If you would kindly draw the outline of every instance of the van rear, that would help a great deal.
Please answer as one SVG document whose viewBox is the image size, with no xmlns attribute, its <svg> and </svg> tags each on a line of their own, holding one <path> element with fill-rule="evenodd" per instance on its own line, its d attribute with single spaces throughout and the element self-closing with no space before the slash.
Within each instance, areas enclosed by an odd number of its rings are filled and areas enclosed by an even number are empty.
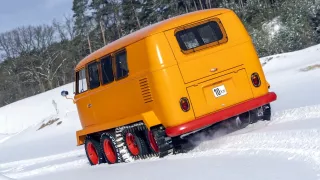
<svg viewBox="0 0 320 180">
<path fill-rule="evenodd" d="M 199 21 L 190 23 L 176 29 L 167 30 L 165 34 L 169 42 L 175 57 L 189 97 L 189 103 L 196 119 L 186 124 L 194 123 L 198 128 L 202 128 L 199 124 L 206 126 L 245 112 L 263 105 L 276 98 L 275 94 L 269 94 L 268 87 L 260 62 L 249 35 L 239 19 L 232 10 L 212 17 L 206 17 Z M 190 131 L 185 124 L 167 129 L 167 133 L 172 136 L 178 135 Z M 268 95 L 269 100 L 258 100 L 262 103 L 259 103 L 257 98 Z M 206 123 L 200 123 L 199 119 L 207 118 Z M 173 129 L 180 132 L 171 132 Z M 218 118 L 215 113 L 220 113 Z M 211 115 L 211 120 L 206 117 Z M 195 130 L 197 128 L 193 127 L 191 129 Z"/>
</svg>

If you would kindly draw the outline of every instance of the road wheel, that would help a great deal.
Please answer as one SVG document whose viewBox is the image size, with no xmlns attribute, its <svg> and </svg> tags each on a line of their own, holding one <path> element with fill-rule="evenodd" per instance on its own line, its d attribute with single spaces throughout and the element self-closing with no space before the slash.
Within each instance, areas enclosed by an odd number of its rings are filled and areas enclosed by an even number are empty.
<svg viewBox="0 0 320 180">
<path fill-rule="evenodd" d="M 121 157 L 119 151 L 119 150 L 116 146 L 116 141 L 114 137 L 110 134 L 108 133 L 104 133 L 101 135 L 100 142 L 100 146 L 102 147 L 103 151 L 103 155 L 107 163 L 110 164 L 120 163 L 121 161 Z"/>
<path fill-rule="evenodd" d="M 92 138 L 91 136 L 87 135 L 85 141 L 85 149 L 88 160 L 91 165 L 95 165 L 103 163 L 105 163 L 105 160 L 102 153 L 101 147 L 98 141 Z"/>
<path fill-rule="evenodd" d="M 146 145 L 146 142 L 137 134 L 139 133 L 131 132 L 126 132 L 124 133 L 125 143 L 128 150 L 132 156 L 142 156 L 148 154 L 148 149 Z"/>
<path fill-rule="evenodd" d="M 151 153 L 157 153 L 159 152 L 159 148 L 157 144 L 153 134 L 152 131 L 147 130 L 145 131 L 146 135 L 147 143 L 148 144 L 151 151 Z"/>
<path fill-rule="evenodd" d="M 271 105 L 269 104 L 265 104 L 267 105 L 263 106 L 263 120 L 270 121 L 271 119 Z"/>
</svg>

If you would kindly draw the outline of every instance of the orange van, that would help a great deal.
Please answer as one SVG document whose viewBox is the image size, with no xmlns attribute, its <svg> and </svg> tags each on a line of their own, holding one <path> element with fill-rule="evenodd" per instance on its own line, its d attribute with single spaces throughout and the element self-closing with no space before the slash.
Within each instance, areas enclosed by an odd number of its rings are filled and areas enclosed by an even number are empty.
<svg viewBox="0 0 320 180">
<path fill-rule="evenodd" d="M 128 162 L 154 155 L 161 157 L 172 154 L 176 145 L 174 139 L 193 133 L 219 122 L 233 118 L 239 117 L 242 123 L 254 122 L 258 120 L 270 120 L 271 112 L 270 102 L 275 101 L 277 97 L 274 92 L 269 92 L 269 85 L 266 80 L 262 67 L 250 37 L 237 15 L 232 10 L 224 9 L 208 9 L 194 12 L 168 19 L 142 29 L 113 42 L 85 57 L 75 68 L 76 84 L 76 90 L 74 99 L 83 129 L 76 132 L 77 144 L 84 145 L 90 164 Z M 62 95 L 66 95 L 65 90 Z"/>
</svg>

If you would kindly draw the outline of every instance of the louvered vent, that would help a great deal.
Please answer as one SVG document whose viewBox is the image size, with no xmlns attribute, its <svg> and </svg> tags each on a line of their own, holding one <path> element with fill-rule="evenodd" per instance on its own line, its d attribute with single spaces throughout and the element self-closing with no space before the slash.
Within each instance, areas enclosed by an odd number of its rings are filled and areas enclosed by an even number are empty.
<svg viewBox="0 0 320 180">
<path fill-rule="evenodd" d="M 145 103 L 149 103 L 153 101 L 153 100 L 150 88 L 149 83 L 147 78 L 144 78 L 139 80 L 142 96 Z"/>
</svg>

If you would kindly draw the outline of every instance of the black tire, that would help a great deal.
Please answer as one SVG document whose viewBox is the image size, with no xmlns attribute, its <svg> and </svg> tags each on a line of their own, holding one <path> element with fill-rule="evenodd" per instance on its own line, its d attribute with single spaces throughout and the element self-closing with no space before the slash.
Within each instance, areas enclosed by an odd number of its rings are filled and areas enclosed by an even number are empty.
<svg viewBox="0 0 320 180">
<path fill-rule="evenodd" d="M 114 164 L 122 162 L 121 156 L 119 150 L 116 146 L 116 142 L 115 137 L 108 133 L 103 133 L 100 138 L 100 144 L 102 151 L 103 156 L 105 160 L 108 164 Z M 108 147 L 105 147 L 105 143 L 107 143 L 106 146 Z M 109 153 L 107 152 L 108 150 L 109 152 Z M 110 151 L 111 149 L 111 153 Z"/>
<path fill-rule="evenodd" d="M 90 164 L 90 165 L 94 165 L 101 164 L 106 162 L 104 157 L 103 154 L 102 149 L 100 145 L 99 141 L 95 140 L 92 136 L 88 135 L 87 135 L 85 139 L 85 144 L 84 142 L 86 155 Z M 97 159 L 95 158 L 94 160 L 93 158 L 96 154 L 97 158 Z M 94 150 L 94 152 L 91 151 Z M 95 151 L 95 155 L 94 153 Z M 91 149 L 92 148 L 94 149 Z"/>
<path fill-rule="evenodd" d="M 265 104 L 267 105 L 263 106 L 263 112 L 264 110 L 263 116 L 263 120 L 270 121 L 271 119 L 271 105 L 269 104 Z"/>
<path fill-rule="evenodd" d="M 246 112 L 244 113 L 239 115 L 239 120 L 240 118 L 241 123 L 240 127 L 243 128 L 249 125 L 250 124 L 256 123 L 258 120 L 259 119 L 257 115 L 256 110 L 252 110 L 248 112 Z"/>
<path fill-rule="evenodd" d="M 141 134 L 140 134 L 136 132 L 127 132 L 126 131 L 123 133 L 123 137 L 125 141 L 125 145 L 128 150 L 128 151 L 131 155 L 131 156 L 135 157 L 136 156 L 141 157 L 148 154 L 149 150 L 148 152 L 148 147 L 145 141 L 142 137 Z M 133 154 L 130 150 L 126 141 L 126 137 L 128 133 L 130 133 L 134 138 L 135 143 L 137 147 L 139 150 L 139 154 L 137 155 Z"/>
<path fill-rule="evenodd" d="M 155 141 L 154 136 L 153 139 L 154 140 L 149 139 L 152 137 L 149 137 L 149 133 L 151 133 L 152 135 L 153 136 L 153 135 L 152 132 L 147 129 L 144 131 L 143 132 L 144 136 L 146 140 L 146 142 L 148 149 L 149 153 L 156 154 L 160 151 L 159 150 L 158 146 Z M 156 144 L 153 145 L 155 146 L 157 147 L 153 147 L 152 143 L 153 144 L 152 141 Z M 155 148 L 157 149 L 154 149 Z"/>
</svg>

